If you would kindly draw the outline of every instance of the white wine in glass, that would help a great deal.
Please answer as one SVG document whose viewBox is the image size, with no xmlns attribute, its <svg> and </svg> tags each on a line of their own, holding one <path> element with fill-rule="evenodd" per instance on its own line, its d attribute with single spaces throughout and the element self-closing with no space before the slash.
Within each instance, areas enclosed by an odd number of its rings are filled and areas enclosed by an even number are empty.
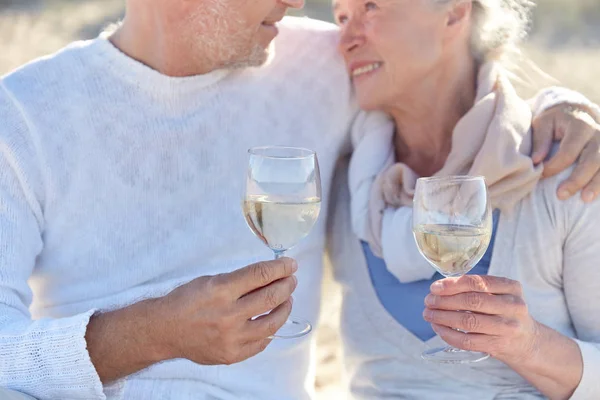
<svg viewBox="0 0 600 400">
<path fill-rule="evenodd" d="M 287 249 L 291 248 L 310 233 L 319 216 L 321 201 L 319 197 L 300 199 L 296 202 L 272 201 L 269 196 L 255 195 L 250 195 L 245 198 L 243 205 L 244 214 L 249 227 L 257 237 L 275 253 L 276 258 L 281 257 Z"/>
<path fill-rule="evenodd" d="M 474 267 L 474 260 L 480 260 L 485 253 L 491 238 L 491 230 L 486 227 L 481 227 L 465 225 L 435 224 L 423 224 L 415 227 L 414 232 L 418 247 L 426 259 L 445 277 L 459 277 L 469 272 Z"/>
<path fill-rule="evenodd" d="M 459 277 L 465 275 L 481 260 L 490 243 L 492 231 L 492 213 L 486 184 L 483 177 L 459 176 L 418 178 L 413 201 L 413 231 L 418 248 L 425 259 L 444 277 Z M 422 354 L 423 359 L 434 362 L 458 364 L 477 362 L 487 359 L 490 354 L 466 351 L 450 346 L 429 350 Z"/>
<path fill-rule="evenodd" d="M 271 146 L 273 147 L 258 147 L 249 150 L 249 165 L 247 173 L 245 195 L 241 205 L 247 223 L 252 232 L 268 247 L 273 251 L 275 259 L 285 256 L 285 252 L 293 247 L 309 234 L 318 219 L 321 206 L 321 183 L 317 157 L 314 151 L 300 148 Z M 296 338 L 307 334 L 313 329 L 309 321 L 290 318 L 273 338 Z"/>
</svg>

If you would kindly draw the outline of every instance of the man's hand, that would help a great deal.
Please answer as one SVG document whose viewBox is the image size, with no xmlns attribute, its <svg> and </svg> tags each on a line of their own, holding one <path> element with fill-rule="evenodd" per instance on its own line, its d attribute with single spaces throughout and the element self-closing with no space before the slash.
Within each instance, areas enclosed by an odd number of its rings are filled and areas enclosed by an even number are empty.
<svg viewBox="0 0 600 400">
<path fill-rule="evenodd" d="M 586 110 L 565 105 L 559 105 L 545 111 L 533 121 L 534 136 L 533 141 L 533 161 L 537 164 L 545 160 L 551 150 L 553 141 L 560 141 L 559 151 L 549 160 L 544 164 L 544 177 L 551 177 L 561 172 L 579 160 L 573 174 L 564 182 L 559 187 L 557 195 L 561 200 L 565 200 L 582 190 L 582 199 L 586 202 L 593 202 L 600 194 L 600 126 Z"/>
<path fill-rule="evenodd" d="M 297 285 L 296 278 L 292 275 L 297 269 L 296 262 L 288 258 L 259 263 L 228 274 L 199 278 L 177 289 L 164 298 L 162 313 L 165 319 L 166 341 L 171 358 L 185 358 L 204 365 L 237 363 L 251 357 L 264 350 L 270 342 L 269 337 L 275 334 L 288 318 L 292 308 L 291 296 Z M 269 315 L 261 315 L 270 311 Z"/>
<path fill-rule="evenodd" d="M 231 273 L 199 278 L 176 289 L 164 297 L 143 301 L 122 309 L 94 316 L 89 322 L 86 333 L 89 354 L 101 380 L 105 384 L 129 375 L 158 362 L 176 358 L 185 358 L 197 363 L 207 365 L 237 363 L 255 355 L 265 349 L 270 342 L 269 337 L 275 334 L 288 318 L 292 307 L 291 296 L 298 283 L 293 275 L 297 270 L 297 263 L 289 257 L 252 265 Z"/>
</svg>

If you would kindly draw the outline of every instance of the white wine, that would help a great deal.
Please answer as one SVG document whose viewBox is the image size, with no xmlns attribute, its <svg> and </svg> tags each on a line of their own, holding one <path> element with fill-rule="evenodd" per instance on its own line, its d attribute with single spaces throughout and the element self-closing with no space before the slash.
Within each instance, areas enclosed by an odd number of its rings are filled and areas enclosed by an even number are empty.
<svg viewBox="0 0 600 400">
<path fill-rule="evenodd" d="M 270 201 L 269 196 L 249 196 L 243 202 L 243 211 L 247 224 L 257 237 L 263 241 L 268 247 L 277 252 L 288 250 L 309 234 L 317 220 L 320 212 L 321 202 L 320 198 L 308 198 L 293 202 Z"/>
<path fill-rule="evenodd" d="M 484 255 L 491 239 L 491 229 L 465 225 L 435 224 L 426 224 L 415 227 L 414 233 L 417 244 L 423 256 L 443 275 L 447 277 L 457 277 L 468 273 Z"/>
</svg>

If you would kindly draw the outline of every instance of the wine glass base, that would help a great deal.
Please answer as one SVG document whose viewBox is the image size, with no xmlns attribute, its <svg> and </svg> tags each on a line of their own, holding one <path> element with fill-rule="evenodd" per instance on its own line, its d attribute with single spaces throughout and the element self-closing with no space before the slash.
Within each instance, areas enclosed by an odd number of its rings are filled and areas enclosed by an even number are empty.
<svg viewBox="0 0 600 400">
<path fill-rule="evenodd" d="M 277 332 L 277 333 L 268 339 L 292 339 L 301 337 L 306 335 L 310 333 L 313 329 L 311 324 L 307 321 L 300 319 L 288 319 L 285 323 Z"/>
<path fill-rule="evenodd" d="M 479 362 L 487 359 L 491 356 L 487 353 L 466 351 L 448 346 L 447 347 L 431 349 L 423 352 L 421 356 L 425 361 L 446 364 L 465 364 Z"/>
</svg>

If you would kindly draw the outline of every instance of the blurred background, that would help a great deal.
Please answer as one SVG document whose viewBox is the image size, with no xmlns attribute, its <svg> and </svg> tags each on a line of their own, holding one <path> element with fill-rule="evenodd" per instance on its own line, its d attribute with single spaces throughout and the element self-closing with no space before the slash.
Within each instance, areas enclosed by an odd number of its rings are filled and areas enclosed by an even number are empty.
<svg viewBox="0 0 600 400">
<path fill-rule="evenodd" d="M 600 69 L 600 0 L 540 0 L 535 13 L 531 37 L 525 47 L 525 54 L 546 72 L 555 78 L 558 82 L 537 81 L 523 93 L 527 96 L 541 85 L 547 86 L 556 83 L 580 90 L 594 100 L 600 103 L 600 84 L 596 83 L 600 76 L 593 66 Z M 0 0 L 0 75 L 32 59 L 56 50 L 72 40 L 93 38 L 108 23 L 119 19 L 123 12 L 124 0 Z M 307 6 L 300 12 L 292 12 L 296 15 L 303 15 L 331 21 L 330 0 L 306 0 Z"/>
<path fill-rule="evenodd" d="M 535 79 L 527 86 L 520 87 L 524 96 L 529 96 L 541 87 L 556 84 L 566 86 L 580 91 L 596 102 L 600 104 L 600 0 L 540 0 L 534 16 L 531 36 L 524 47 L 524 54 L 554 79 Z M 107 24 L 117 21 L 122 15 L 124 0 L 0 0 L 0 76 L 33 59 L 55 51 L 71 41 L 94 38 Z M 317 332 L 319 344 L 319 359 L 317 384 L 320 400 L 339 398 L 340 388 L 339 343 L 336 335 L 337 315 L 340 299 L 338 290 L 328 277 L 324 286 L 324 308 L 321 329 Z M 303 15 L 331 21 L 330 0 L 306 0 L 307 5 L 304 10 L 292 14 Z"/>
</svg>

